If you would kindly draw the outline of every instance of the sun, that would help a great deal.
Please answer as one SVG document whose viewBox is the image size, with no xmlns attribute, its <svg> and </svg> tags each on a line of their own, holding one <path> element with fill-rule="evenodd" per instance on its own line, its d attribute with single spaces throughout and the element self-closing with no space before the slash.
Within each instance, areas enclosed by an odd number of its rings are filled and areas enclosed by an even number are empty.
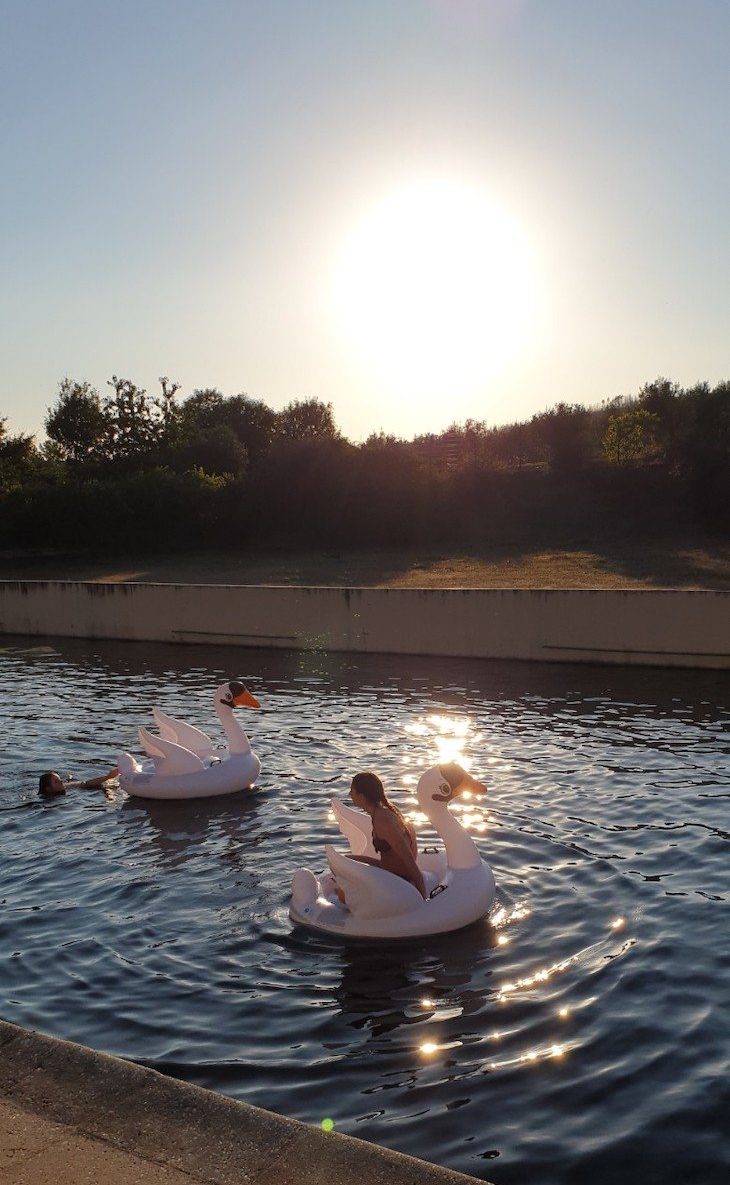
<svg viewBox="0 0 730 1185">
<path fill-rule="evenodd" d="M 344 243 L 334 272 L 333 293 L 337 321 L 358 358 L 391 393 L 421 401 L 481 393 L 529 343 L 535 311 L 535 274 L 528 242 L 516 222 L 479 187 L 445 180 L 423 180 L 398 190 L 367 211 Z"/>
</svg>

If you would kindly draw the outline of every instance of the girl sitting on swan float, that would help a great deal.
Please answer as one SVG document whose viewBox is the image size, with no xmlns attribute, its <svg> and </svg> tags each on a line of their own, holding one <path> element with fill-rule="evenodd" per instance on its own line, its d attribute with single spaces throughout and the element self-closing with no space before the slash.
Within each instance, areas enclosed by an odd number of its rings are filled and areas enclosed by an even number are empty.
<svg viewBox="0 0 730 1185">
<path fill-rule="evenodd" d="M 290 916 L 293 921 L 312 929 L 346 937 L 373 938 L 403 938 L 449 932 L 471 924 L 486 915 L 495 900 L 495 880 L 472 838 L 448 809 L 450 803 L 461 793 L 485 794 L 485 787 L 454 762 L 429 768 L 419 779 L 416 793 L 419 804 L 445 845 L 417 852 L 414 835 L 382 791 L 382 783 L 373 775 L 356 775 L 350 797 L 370 815 L 372 830 L 363 821 L 363 814 L 334 799 L 331 805 L 341 832 L 350 843 L 350 853 L 339 852 L 329 844 L 325 849 L 330 872 L 318 878 L 309 869 L 301 868 L 293 876 Z"/>
<path fill-rule="evenodd" d="M 382 781 L 377 775 L 368 770 L 355 775 L 351 782 L 350 797 L 355 806 L 369 814 L 372 822 L 372 845 L 378 856 L 351 855 L 350 859 L 380 867 L 408 881 L 416 887 L 423 898 L 427 896 L 423 875 L 417 863 L 417 846 L 415 830 L 406 820 L 399 809 L 387 798 Z M 341 899 L 345 900 L 343 893 Z"/>
</svg>

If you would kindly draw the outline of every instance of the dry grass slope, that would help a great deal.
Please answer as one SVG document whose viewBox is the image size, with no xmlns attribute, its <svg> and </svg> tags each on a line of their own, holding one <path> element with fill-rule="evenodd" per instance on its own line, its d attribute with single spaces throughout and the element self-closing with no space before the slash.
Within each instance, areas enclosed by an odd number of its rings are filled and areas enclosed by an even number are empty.
<svg viewBox="0 0 730 1185">
<path fill-rule="evenodd" d="M 0 579 L 64 579 L 108 582 L 139 581 L 184 583 L 281 584 L 412 587 L 471 587 L 639 589 L 643 588 L 730 589 L 730 544 L 693 534 L 684 538 L 606 538 L 551 546 L 542 541 L 494 549 L 466 549 L 269 552 L 213 552 L 109 559 L 56 555 L 6 555 L 0 558 Z"/>
</svg>

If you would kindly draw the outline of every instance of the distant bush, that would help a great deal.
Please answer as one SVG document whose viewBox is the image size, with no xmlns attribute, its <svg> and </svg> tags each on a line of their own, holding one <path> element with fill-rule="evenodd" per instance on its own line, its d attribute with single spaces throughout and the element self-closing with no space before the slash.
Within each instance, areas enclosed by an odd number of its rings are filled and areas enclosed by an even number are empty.
<svg viewBox="0 0 730 1185">
<path fill-rule="evenodd" d="M 229 483 L 226 479 L 207 475 L 200 470 L 178 475 L 162 468 L 110 479 L 98 478 L 83 480 L 73 477 L 51 488 L 39 481 L 14 488 L 5 496 L 0 527 L 0 543 L 4 546 L 49 546 L 127 552 L 154 547 L 162 551 L 211 542 L 227 542 L 226 512 L 229 508 L 227 493 Z"/>
</svg>

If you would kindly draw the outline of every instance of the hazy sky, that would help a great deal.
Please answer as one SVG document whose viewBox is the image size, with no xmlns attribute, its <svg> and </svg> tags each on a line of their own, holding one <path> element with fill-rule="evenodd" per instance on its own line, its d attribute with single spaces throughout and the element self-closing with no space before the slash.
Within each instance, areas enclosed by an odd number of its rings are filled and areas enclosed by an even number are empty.
<svg viewBox="0 0 730 1185">
<path fill-rule="evenodd" d="M 338 424 L 354 439 L 381 428 L 408 436 L 471 416 L 494 423 L 523 418 L 559 399 L 592 403 L 628 391 L 661 373 L 684 383 L 730 377 L 730 250 L 727 226 L 730 203 L 729 0 L 28 0 L 0 0 L 0 410 L 13 430 L 38 431 L 63 375 L 88 379 L 101 390 L 113 372 L 152 388 L 162 373 L 181 381 L 185 392 L 204 385 L 263 398 L 275 407 L 311 394 L 333 403 Z M 471 324 L 460 273 L 440 272 L 451 242 L 420 201 L 434 181 L 456 194 L 485 196 L 509 221 L 529 262 L 529 276 L 500 320 L 499 303 L 511 259 L 476 253 L 478 276 L 496 311 Z M 398 310 L 416 308 L 431 275 L 435 288 L 451 285 L 453 321 L 481 341 L 472 367 L 460 372 L 454 338 L 454 384 L 430 363 L 430 322 L 399 320 Z M 363 264 L 343 264 L 362 225 L 395 199 L 402 217 L 372 242 L 383 302 Z M 425 264 L 396 275 L 404 207 Z M 357 347 L 341 321 L 342 282 L 351 323 L 361 298 L 368 305 Z M 514 341 L 503 359 L 500 342 L 516 316 Z M 468 243 L 475 237 L 467 216 L 463 228 Z"/>
</svg>

